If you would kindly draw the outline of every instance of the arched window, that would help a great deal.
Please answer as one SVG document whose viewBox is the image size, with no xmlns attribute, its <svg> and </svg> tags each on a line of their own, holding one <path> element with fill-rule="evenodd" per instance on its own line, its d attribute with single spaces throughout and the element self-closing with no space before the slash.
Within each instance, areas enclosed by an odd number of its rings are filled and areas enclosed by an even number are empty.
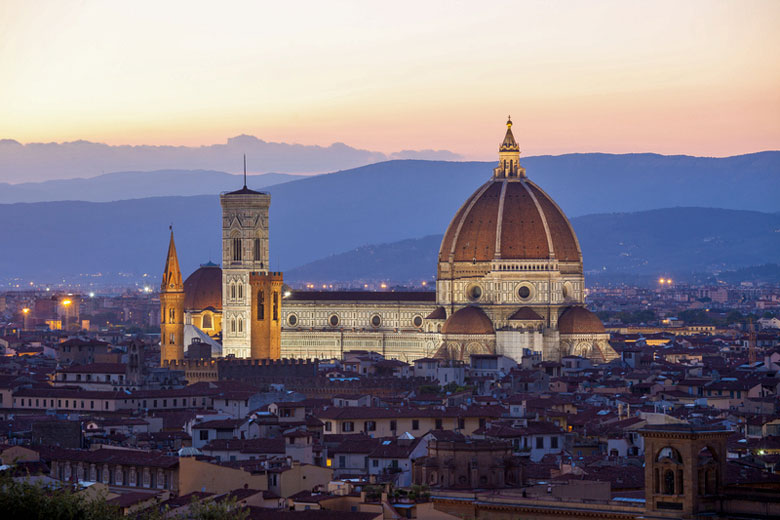
<svg viewBox="0 0 780 520">
<path fill-rule="evenodd" d="M 241 333 L 243 332 L 243 318 L 239 317 L 238 320 L 238 332 Z"/>
<path fill-rule="evenodd" d="M 273 314 L 272 318 L 274 321 L 278 321 L 279 296 L 279 292 L 274 292 L 273 295 Z"/>
<path fill-rule="evenodd" d="M 240 262 L 242 259 L 242 246 L 240 238 L 232 238 L 232 260 L 235 262 Z"/>
<path fill-rule="evenodd" d="M 257 320 L 264 320 L 264 306 L 265 304 L 264 299 L 264 295 L 263 290 L 259 290 L 257 296 Z"/>
<path fill-rule="evenodd" d="M 175 333 L 170 333 L 169 338 L 169 343 L 170 345 L 174 345 L 175 343 Z"/>
<path fill-rule="evenodd" d="M 231 333 L 235 333 L 236 331 L 236 322 L 235 318 L 231 318 Z"/>
<path fill-rule="evenodd" d="M 238 284 L 238 298 L 239 300 L 243 300 L 243 284 Z"/>
<path fill-rule="evenodd" d="M 169 311 L 169 323 L 171 324 L 175 323 L 175 310 L 174 308 L 170 308 Z"/>
<path fill-rule="evenodd" d="M 202 328 L 207 329 L 213 328 L 213 324 L 212 315 L 208 313 L 207 313 L 203 315 L 202 320 Z"/>
<path fill-rule="evenodd" d="M 235 300 L 237 292 L 236 291 L 236 287 L 235 283 L 231 283 L 230 287 L 230 291 L 231 299 Z"/>
<path fill-rule="evenodd" d="M 254 252 L 253 259 L 256 261 L 260 261 L 261 259 L 260 244 L 260 239 L 255 237 L 254 241 L 253 246 L 254 244 L 253 251 Z"/>
</svg>

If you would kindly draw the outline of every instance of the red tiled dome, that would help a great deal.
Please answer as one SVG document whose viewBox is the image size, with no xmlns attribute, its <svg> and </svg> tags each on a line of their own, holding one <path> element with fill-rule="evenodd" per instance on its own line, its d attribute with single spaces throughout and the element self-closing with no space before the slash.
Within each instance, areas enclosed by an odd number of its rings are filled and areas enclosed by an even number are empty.
<svg viewBox="0 0 780 520">
<path fill-rule="evenodd" d="M 538 321 L 543 319 L 538 313 L 529 307 L 523 307 L 519 309 L 508 318 L 508 320 L 527 321 Z"/>
<path fill-rule="evenodd" d="M 441 332 L 444 334 L 490 334 L 494 333 L 493 325 L 489 317 L 479 308 L 473 306 L 469 306 L 461 309 L 452 314 L 446 321 L 443 326 Z"/>
<path fill-rule="evenodd" d="M 184 290 L 185 294 L 184 307 L 187 310 L 200 310 L 210 307 L 216 310 L 222 310 L 222 270 L 217 264 L 210 263 L 203 265 L 189 276 L 184 283 Z"/>
<path fill-rule="evenodd" d="M 606 331 L 600 319 L 593 313 L 583 307 L 576 306 L 567 308 L 558 319 L 558 328 L 560 334 L 604 334 Z"/>
<path fill-rule="evenodd" d="M 442 242 L 439 255 L 439 262 L 487 262 L 495 259 L 514 260 L 545 260 L 553 257 L 563 262 L 581 262 L 581 253 L 578 242 L 569 221 L 561 210 L 547 194 L 526 177 L 516 178 L 493 178 L 477 190 L 458 211 L 447 229 Z"/>
</svg>

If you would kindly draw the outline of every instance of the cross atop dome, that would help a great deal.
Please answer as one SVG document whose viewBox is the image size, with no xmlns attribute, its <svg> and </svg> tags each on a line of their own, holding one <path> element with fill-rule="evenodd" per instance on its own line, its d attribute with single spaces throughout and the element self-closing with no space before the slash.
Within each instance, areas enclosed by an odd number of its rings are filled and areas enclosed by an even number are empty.
<svg viewBox="0 0 780 520">
<path fill-rule="evenodd" d="M 494 178 L 525 178 L 525 170 L 519 164 L 519 159 L 520 151 L 519 146 L 515 139 L 511 129 L 512 125 L 511 116 L 508 116 L 506 134 L 499 148 L 499 166 L 494 169 Z"/>
</svg>

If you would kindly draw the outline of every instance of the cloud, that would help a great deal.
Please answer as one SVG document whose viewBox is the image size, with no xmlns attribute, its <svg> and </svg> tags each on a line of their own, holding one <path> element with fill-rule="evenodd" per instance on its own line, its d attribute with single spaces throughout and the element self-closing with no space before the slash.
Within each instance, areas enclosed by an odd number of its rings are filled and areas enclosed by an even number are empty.
<svg viewBox="0 0 780 520">
<path fill-rule="evenodd" d="M 393 158 L 437 159 L 454 160 L 460 156 L 448 151 L 420 150 L 406 150 L 388 155 L 380 152 L 358 149 L 342 143 L 336 143 L 326 146 L 268 142 L 251 135 L 240 135 L 228 139 L 226 143 L 192 147 L 187 146 L 111 145 L 87 141 L 78 141 L 59 143 L 33 143 L 23 144 L 11 139 L 0 139 L 0 182 L 14 183 L 97 176 L 107 172 L 134 170 L 143 171 L 163 169 L 209 169 L 237 173 L 241 170 L 243 153 L 247 155 L 248 170 L 255 173 L 275 172 L 294 173 L 318 173 L 352 168 Z"/>
</svg>

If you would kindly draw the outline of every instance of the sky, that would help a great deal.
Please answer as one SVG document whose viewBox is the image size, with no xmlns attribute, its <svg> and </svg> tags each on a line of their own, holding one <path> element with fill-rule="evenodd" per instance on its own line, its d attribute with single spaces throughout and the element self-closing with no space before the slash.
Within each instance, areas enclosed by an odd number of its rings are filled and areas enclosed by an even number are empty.
<svg viewBox="0 0 780 520">
<path fill-rule="evenodd" d="M 25 143 L 86 140 L 114 145 L 210 145 L 244 133 L 267 141 L 326 146 L 339 141 L 352 147 L 389 154 L 403 150 L 449 150 L 467 159 L 494 160 L 506 116 L 512 114 L 515 134 L 525 155 L 579 152 L 641 152 L 721 156 L 780 149 L 780 0 L 599 1 L 423 2 L 344 2 L 56 1 L 2 0 L 0 8 L 0 137 Z"/>
</svg>

